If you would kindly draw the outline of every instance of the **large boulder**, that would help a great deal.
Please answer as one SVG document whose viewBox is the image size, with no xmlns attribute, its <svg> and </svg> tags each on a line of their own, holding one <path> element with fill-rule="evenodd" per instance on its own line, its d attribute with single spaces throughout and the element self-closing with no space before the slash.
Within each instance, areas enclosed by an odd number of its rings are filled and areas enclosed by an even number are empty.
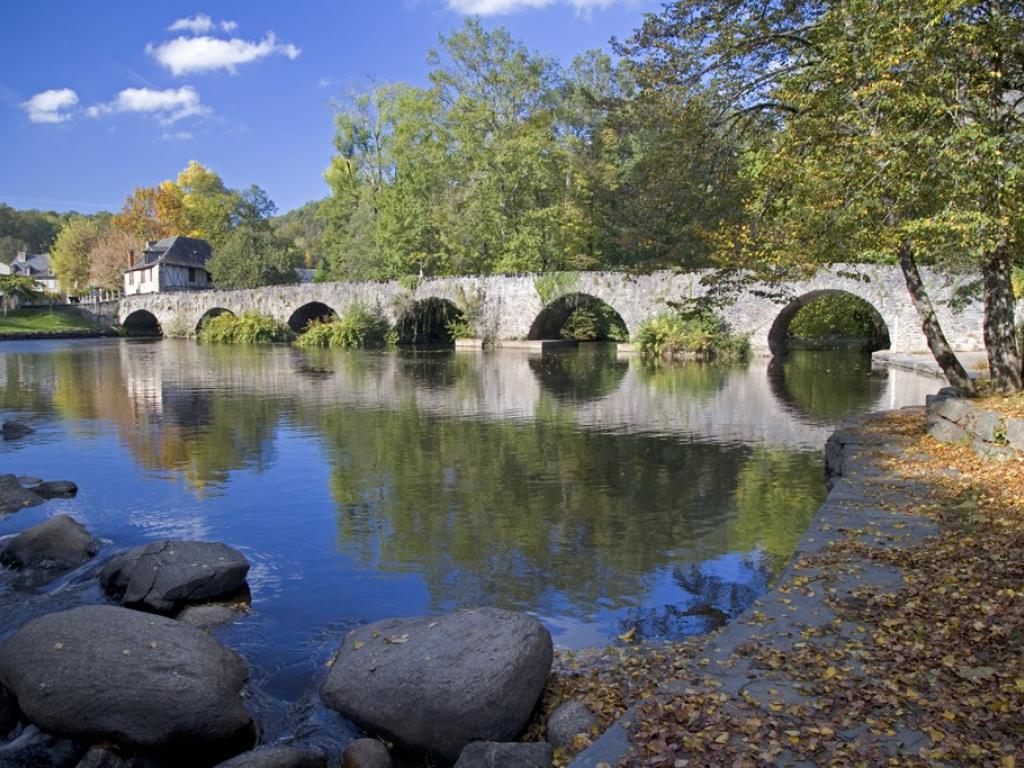
<svg viewBox="0 0 1024 768">
<path fill-rule="evenodd" d="M 342 755 L 341 768 L 393 768 L 393 762 L 389 750 L 381 741 L 371 738 L 360 738 L 347 745 Z"/>
<path fill-rule="evenodd" d="M 324 702 L 371 733 L 383 734 L 407 748 L 431 753 L 453 763 L 468 743 L 475 740 L 508 741 L 516 738 L 525 726 L 548 677 L 552 660 L 551 634 L 535 619 L 527 615 L 484 607 L 439 617 L 381 621 L 356 629 L 346 637 L 321 692 Z"/>
<path fill-rule="evenodd" d="M 24 508 L 42 504 L 44 499 L 23 487 L 16 476 L 12 474 L 0 475 L 0 514 L 11 514 Z"/>
<path fill-rule="evenodd" d="M 171 613 L 188 604 L 202 602 L 234 592 L 243 586 L 250 566 L 245 557 L 236 550 L 222 543 L 194 541 L 160 541 L 136 547 L 112 559 L 101 571 L 100 580 L 104 589 L 126 606 L 146 609 L 162 613 Z"/>
<path fill-rule="evenodd" d="M 455 765 L 455 768 L 514 768 L 551 768 L 553 759 L 552 747 L 545 742 L 517 743 L 475 742 L 466 746 Z"/>
<path fill-rule="evenodd" d="M 326 768 L 327 762 L 324 756 L 314 753 L 286 746 L 278 745 L 264 747 L 244 753 L 218 765 L 216 768 Z"/>
<path fill-rule="evenodd" d="M 0 435 L 5 440 L 11 440 L 21 438 L 35 431 L 30 427 L 17 421 L 5 420 L 0 427 Z"/>
<path fill-rule="evenodd" d="M 0 681 L 13 692 L 25 717 L 46 732 L 90 743 L 108 741 L 135 748 L 206 756 L 223 748 L 236 750 L 252 742 L 252 722 L 242 703 L 241 690 L 249 672 L 241 658 L 204 632 L 171 619 L 112 606 L 87 606 L 41 616 L 20 627 L 0 649 Z"/>
<path fill-rule="evenodd" d="M 50 571 L 65 571 L 75 568 L 88 560 L 98 552 L 100 544 L 82 525 L 68 515 L 57 515 L 42 523 L 27 529 L 6 543 L 0 552 L 0 563 L 17 569 L 31 568 Z"/>
</svg>

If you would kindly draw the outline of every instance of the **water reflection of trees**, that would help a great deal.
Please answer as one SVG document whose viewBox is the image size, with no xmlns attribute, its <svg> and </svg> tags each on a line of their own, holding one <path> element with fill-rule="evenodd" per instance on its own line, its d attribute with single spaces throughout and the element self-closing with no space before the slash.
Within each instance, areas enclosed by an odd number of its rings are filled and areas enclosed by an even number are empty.
<svg viewBox="0 0 1024 768">
<path fill-rule="evenodd" d="M 579 402 L 603 397 L 612 393 L 620 386 L 629 366 L 628 361 L 617 359 L 615 345 L 587 344 L 578 350 L 553 352 L 531 357 L 528 363 L 542 389 L 559 399 L 575 402 Z"/>
<path fill-rule="evenodd" d="M 755 458 L 748 449 L 679 442 L 665 437 L 588 433 L 553 422 L 493 423 L 440 419 L 407 409 L 374 414 L 340 410 L 321 414 L 322 431 L 333 466 L 332 491 L 338 506 L 338 536 L 341 549 L 367 566 L 386 571 L 418 571 L 426 581 L 437 609 L 483 601 L 513 608 L 551 609 L 555 604 L 583 615 L 600 605 L 621 607 L 645 591 L 651 573 L 675 562 L 680 551 L 717 555 L 737 547 L 757 521 L 737 522 L 738 514 L 753 514 L 772 522 L 772 512 L 733 503 L 734 498 L 756 496 L 736 486 L 740 479 L 758 476 L 742 470 Z M 790 500 L 760 494 L 768 503 L 798 505 L 809 501 L 800 491 L 820 481 L 816 466 L 776 463 L 779 486 L 795 489 Z M 777 549 L 797 539 L 802 529 L 782 534 L 764 546 Z M 778 511 L 777 525 L 795 522 Z"/>
<path fill-rule="evenodd" d="M 868 409 L 879 400 L 886 386 L 886 370 L 873 370 L 870 356 L 856 351 L 795 351 L 783 356 L 773 357 L 768 368 L 768 379 L 773 393 L 781 405 L 797 417 L 813 424 L 832 424 Z"/>
</svg>

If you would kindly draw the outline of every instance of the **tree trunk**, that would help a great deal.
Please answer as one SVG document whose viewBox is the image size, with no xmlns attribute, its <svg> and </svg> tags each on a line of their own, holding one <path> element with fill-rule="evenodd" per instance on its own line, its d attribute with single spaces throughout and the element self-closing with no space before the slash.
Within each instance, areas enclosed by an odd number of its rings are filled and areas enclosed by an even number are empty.
<svg viewBox="0 0 1024 768">
<path fill-rule="evenodd" d="M 1015 321 L 1015 300 L 1012 287 L 1010 260 L 1004 246 L 986 257 L 983 263 L 984 303 L 984 335 L 988 358 L 992 387 L 995 392 L 1008 393 L 1019 392 L 1022 388 L 1022 364 L 1016 336 Z"/>
<path fill-rule="evenodd" d="M 912 252 L 909 246 L 901 244 L 898 254 L 899 262 L 909 292 L 922 323 L 922 331 L 926 338 L 929 348 L 943 373 L 949 382 L 961 395 L 975 395 L 975 386 L 950 346 L 943 332 L 924 284 Z"/>
</svg>

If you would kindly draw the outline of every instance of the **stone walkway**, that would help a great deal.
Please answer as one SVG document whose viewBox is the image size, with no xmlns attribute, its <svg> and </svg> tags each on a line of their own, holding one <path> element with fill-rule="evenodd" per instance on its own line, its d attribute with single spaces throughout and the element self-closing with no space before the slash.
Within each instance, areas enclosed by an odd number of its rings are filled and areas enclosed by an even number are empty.
<svg viewBox="0 0 1024 768">
<path fill-rule="evenodd" d="M 666 694 L 693 693 L 696 679 L 704 689 L 728 697 L 722 707 L 735 710 L 739 720 L 760 709 L 767 715 L 795 706 L 815 710 L 815 697 L 806 682 L 787 674 L 787 659 L 796 645 L 812 642 L 827 656 L 830 647 L 869 647 L 872 641 L 864 626 L 838 618 L 830 603 L 859 600 L 858 593 L 865 586 L 893 594 L 903 585 L 900 569 L 875 563 L 867 556 L 842 559 L 841 567 L 823 566 L 802 567 L 798 561 L 819 554 L 832 542 L 855 540 L 866 549 L 909 547 L 938 532 L 936 524 L 928 517 L 892 511 L 921 504 L 927 488 L 914 482 L 892 479 L 879 467 L 881 457 L 905 454 L 906 440 L 871 429 L 872 416 L 843 426 L 830 438 L 826 452 L 832 489 L 800 543 L 789 568 L 782 573 L 773 588 L 727 627 L 709 638 L 703 654 L 697 654 L 689 681 L 672 681 L 661 690 Z M 912 755 L 929 742 L 927 735 L 904 725 L 876 733 L 864 725 L 837 734 L 840 739 L 860 742 L 864 747 L 893 755 Z M 630 749 L 628 730 L 643 704 L 634 706 L 571 764 L 575 768 L 597 768 L 600 764 L 617 765 Z M 855 652 L 846 652 L 837 672 L 853 687 L 864 672 Z M 813 765 L 797 761 L 792 753 L 784 752 L 773 759 L 776 765 Z M 762 661 L 776 651 L 780 662 L 774 668 Z"/>
</svg>

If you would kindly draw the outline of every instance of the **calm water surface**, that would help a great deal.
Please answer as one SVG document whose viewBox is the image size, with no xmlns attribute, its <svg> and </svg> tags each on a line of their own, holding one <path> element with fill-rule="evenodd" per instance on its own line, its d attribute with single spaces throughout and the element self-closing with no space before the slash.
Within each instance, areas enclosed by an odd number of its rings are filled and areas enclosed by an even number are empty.
<svg viewBox="0 0 1024 768">
<path fill-rule="evenodd" d="M 0 636 L 43 611 L 102 600 L 92 575 L 118 549 L 167 536 L 221 540 L 243 551 L 252 562 L 253 615 L 217 634 L 248 657 L 261 695 L 283 702 L 298 701 L 312 686 L 345 632 L 358 623 L 484 604 L 531 612 L 547 624 L 559 646 L 601 645 L 633 626 L 642 638 L 663 638 L 706 631 L 735 615 L 762 591 L 790 554 L 823 497 L 822 447 L 835 421 L 861 412 L 922 402 L 939 381 L 907 373 L 871 371 L 868 359 L 855 354 L 797 353 L 782 363 L 760 360 L 738 367 L 700 365 L 650 366 L 598 346 L 561 354 L 364 352 L 309 354 L 286 347 L 248 348 L 204 347 L 187 341 L 6 342 L 0 348 L 0 404 L 6 417 L 29 422 L 37 431 L 23 440 L 0 444 L 2 471 L 78 481 L 80 494 L 0 519 L 0 535 L 13 534 L 60 511 L 72 514 L 107 543 L 97 561 L 35 593 L 16 589 L 7 575 L 0 579 Z"/>
</svg>

